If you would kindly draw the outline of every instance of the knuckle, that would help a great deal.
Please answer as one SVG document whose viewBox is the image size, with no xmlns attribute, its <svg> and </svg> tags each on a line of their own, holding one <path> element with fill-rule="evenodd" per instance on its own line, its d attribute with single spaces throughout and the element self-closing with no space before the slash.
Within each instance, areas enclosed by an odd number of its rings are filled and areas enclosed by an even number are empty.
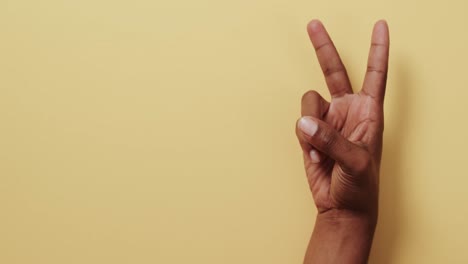
<svg viewBox="0 0 468 264">
<path fill-rule="evenodd" d="M 361 174 L 367 172 L 371 166 L 371 162 L 372 162 L 370 155 L 366 150 L 362 150 L 364 151 L 358 155 L 353 167 L 354 171 L 358 174 Z"/>
<path fill-rule="evenodd" d="M 332 42 L 327 42 L 319 46 L 314 48 L 316 52 L 318 52 L 325 48 L 333 48 L 334 46 Z"/>
<path fill-rule="evenodd" d="M 380 74 L 385 75 L 387 74 L 386 69 L 382 68 L 384 67 L 379 67 L 375 65 L 368 65 L 367 67 L 367 71 L 368 73 L 373 72 Z"/>
<path fill-rule="evenodd" d="M 341 64 L 339 65 L 328 65 L 323 68 L 323 72 L 326 77 L 328 77 L 334 74 L 339 73 L 345 73 L 346 71 L 343 65 Z"/>
<path fill-rule="evenodd" d="M 334 148 L 336 144 L 337 139 L 337 135 L 332 130 L 326 129 L 327 130 L 322 130 L 320 134 L 320 141 L 321 139 L 323 149 L 327 152 L 328 152 Z"/>
</svg>

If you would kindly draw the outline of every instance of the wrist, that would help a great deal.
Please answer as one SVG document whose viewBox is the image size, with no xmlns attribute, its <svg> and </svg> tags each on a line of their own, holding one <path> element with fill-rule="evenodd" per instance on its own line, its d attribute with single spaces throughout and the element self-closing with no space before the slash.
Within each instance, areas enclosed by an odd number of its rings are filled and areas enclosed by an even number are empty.
<svg viewBox="0 0 468 264">
<path fill-rule="evenodd" d="M 361 231 L 374 232 L 377 224 L 377 212 L 360 212 L 342 209 L 331 209 L 326 211 L 318 213 L 316 217 L 316 225 L 318 224 L 325 227 L 332 227 L 339 232 L 341 229 L 351 231 Z"/>
<path fill-rule="evenodd" d="M 371 244 L 373 239 L 374 234 L 377 223 L 377 213 L 365 213 L 346 210 L 332 209 L 325 212 L 319 213 L 316 218 L 314 233 L 317 232 L 327 236 L 333 236 L 337 241 L 341 239 L 348 242 L 352 239 L 354 243 L 359 243 L 363 244 L 367 243 Z"/>
<path fill-rule="evenodd" d="M 307 252 L 304 263 L 366 263 L 369 255 L 377 221 L 377 214 L 367 214 L 350 211 L 333 209 L 318 214 L 316 220 L 314 229 L 309 246 L 310 250 Z M 348 260 L 355 260 L 351 262 Z"/>
</svg>

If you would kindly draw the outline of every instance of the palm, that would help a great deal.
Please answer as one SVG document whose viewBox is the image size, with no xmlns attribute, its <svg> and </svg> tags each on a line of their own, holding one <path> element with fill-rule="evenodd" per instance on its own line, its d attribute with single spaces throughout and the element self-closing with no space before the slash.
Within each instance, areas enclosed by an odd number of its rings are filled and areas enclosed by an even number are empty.
<svg viewBox="0 0 468 264">
<path fill-rule="evenodd" d="M 379 128 L 378 119 L 378 107 L 376 103 L 370 96 L 359 94 L 347 95 L 340 98 L 335 99 L 329 104 L 329 108 L 322 119 L 337 130 L 346 138 L 352 142 L 366 147 L 375 145 L 372 144 L 378 135 Z M 306 163 L 307 174 L 311 188 L 316 188 L 312 191 L 318 208 L 325 209 L 342 206 L 338 203 L 354 203 L 348 201 L 347 197 L 357 198 L 352 194 L 354 190 L 345 187 L 343 179 L 348 176 L 340 165 L 330 158 L 326 157 L 317 167 L 312 167 L 310 161 Z M 334 192 L 329 191 L 332 189 L 345 190 L 350 193 Z M 334 195 L 338 197 L 330 197 Z"/>
<path fill-rule="evenodd" d="M 359 93 L 353 93 L 346 71 L 334 46 L 324 28 L 320 23 L 311 23 L 309 27 L 309 34 L 316 51 L 321 66 L 324 72 L 329 89 L 332 95 L 332 99 L 330 103 L 326 101 L 315 91 L 307 94 L 303 97 L 302 115 L 319 118 L 328 124 L 349 141 L 364 148 L 374 157 L 371 169 L 379 168 L 379 164 L 382 144 L 383 118 L 383 97 L 385 89 L 387 62 L 382 59 L 388 56 L 388 37 L 378 31 L 374 30 L 372 47 L 369 59 L 369 64 L 363 88 Z M 348 208 L 358 207 L 365 199 L 369 199 L 377 190 L 378 179 L 361 177 L 361 181 L 357 182 L 355 175 L 351 175 L 343 165 L 313 148 L 309 148 L 320 156 L 320 163 L 312 162 L 308 151 L 304 151 L 304 161 L 310 187 L 317 207 L 323 211 L 334 208 Z"/>
</svg>

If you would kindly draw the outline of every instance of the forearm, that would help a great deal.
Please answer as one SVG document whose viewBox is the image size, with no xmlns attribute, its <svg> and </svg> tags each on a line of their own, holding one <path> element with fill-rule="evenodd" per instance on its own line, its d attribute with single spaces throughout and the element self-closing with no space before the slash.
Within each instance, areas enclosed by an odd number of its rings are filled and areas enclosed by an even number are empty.
<svg viewBox="0 0 468 264">
<path fill-rule="evenodd" d="M 335 212 L 331 210 L 327 212 L 318 214 L 315 225 L 304 260 L 304 264 L 321 263 L 359 264 L 367 262 L 372 243 L 376 222 L 376 217 L 372 217 L 361 215 L 344 214 Z"/>
</svg>

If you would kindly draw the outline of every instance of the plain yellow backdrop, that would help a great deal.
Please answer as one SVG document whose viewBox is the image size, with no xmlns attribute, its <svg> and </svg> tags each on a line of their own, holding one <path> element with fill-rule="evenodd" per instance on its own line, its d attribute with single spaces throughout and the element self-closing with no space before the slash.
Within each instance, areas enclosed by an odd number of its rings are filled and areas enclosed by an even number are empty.
<svg viewBox="0 0 468 264">
<path fill-rule="evenodd" d="M 395 0 L 391 1 L 241 0 L 237 1 L 191 0 L 170 1 L 50 0 L 1 0 L 0 8 L 0 264 L 113 263 L 301 263 L 316 213 L 303 171 L 301 153 L 294 134 L 295 121 L 299 116 L 301 94 L 311 88 L 330 98 L 305 30 L 309 19 L 320 18 L 328 28 L 348 68 L 355 90 L 359 89 L 363 78 L 373 23 L 380 18 L 387 18 L 391 32 L 391 59 L 386 102 L 386 126 L 381 181 L 381 213 L 370 263 L 468 263 L 467 148 L 467 116 L 468 3 L 462 0 L 430 1 Z"/>
</svg>

